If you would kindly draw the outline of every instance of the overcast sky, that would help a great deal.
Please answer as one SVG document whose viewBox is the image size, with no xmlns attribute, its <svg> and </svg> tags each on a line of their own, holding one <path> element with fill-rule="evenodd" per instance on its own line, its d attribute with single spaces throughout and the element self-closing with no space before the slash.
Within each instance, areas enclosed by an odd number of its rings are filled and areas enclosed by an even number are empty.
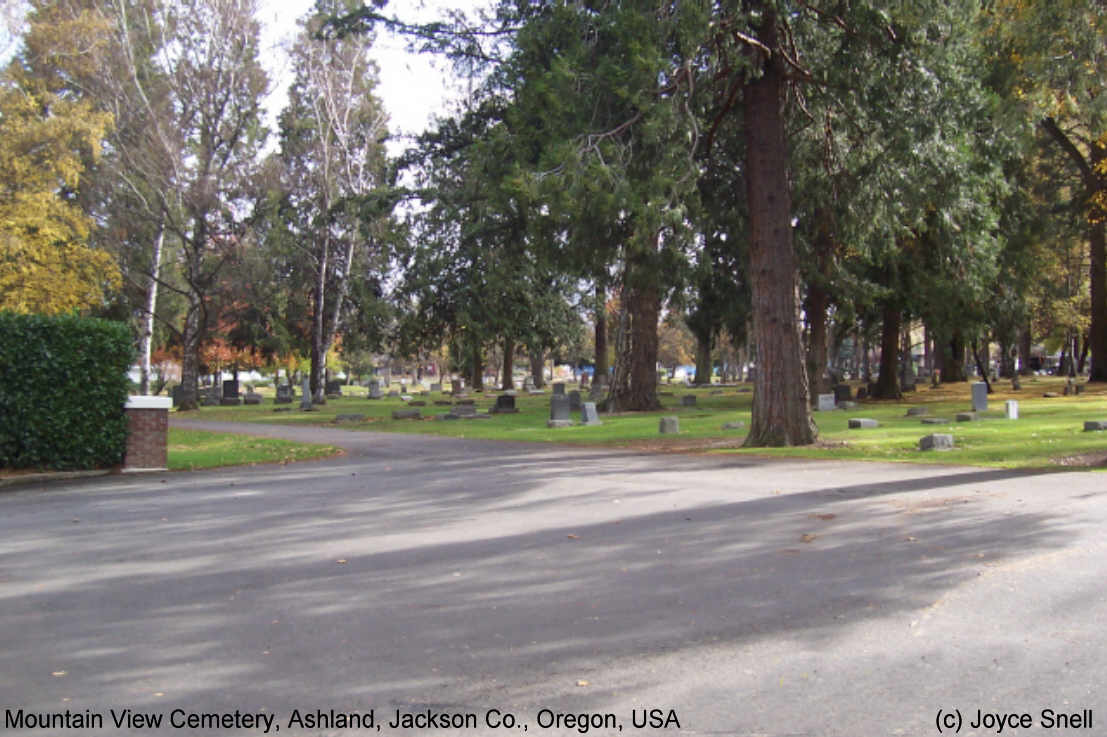
<svg viewBox="0 0 1107 737">
<path fill-rule="evenodd" d="M 428 55 L 410 54 L 405 49 L 405 41 L 381 32 L 375 41 L 373 55 L 379 67 L 380 85 L 377 92 L 390 117 L 390 133 L 418 134 L 425 128 L 434 113 L 446 113 L 449 101 L 458 96 L 449 65 Z M 270 120 L 274 131 L 276 116 L 285 103 L 291 78 L 287 49 L 295 35 L 297 20 L 311 9 L 314 0 L 285 0 L 280 3 L 261 3 L 260 19 L 263 25 L 262 45 L 274 92 L 269 97 Z M 468 11 L 487 3 L 476 0 L 419 0 L 400 2 L 393 1 L 385 11 L 399 13 L 404 20 L 428 21 L 440 17 L 444 9 L 454 8 Z M 396 154 L 405 147 L 401 140 L 390 144 L 391 151 Z"/>
</svg>

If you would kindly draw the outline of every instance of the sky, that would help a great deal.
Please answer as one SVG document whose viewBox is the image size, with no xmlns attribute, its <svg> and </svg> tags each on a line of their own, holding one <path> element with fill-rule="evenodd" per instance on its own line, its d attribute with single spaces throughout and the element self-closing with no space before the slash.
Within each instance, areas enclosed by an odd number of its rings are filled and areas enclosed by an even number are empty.
<svg viewBox="0 0 1107 737">
<path fill-rule="evenodd" d="M 445 114 L 449 109 L 449 102 L 460 96 L 448 63 L 427 55 L 407 53 L 404 40 L 381 32 L 375 40 L 373 55 L 379 67 L 378 97 L 382 100 L 390 118 L 390 133 L 416 134 L 425 129 L 434 113 Z M 296 21 L 311 9 L 315 0 L 285 0 L 279 3 L 261 3 L 259 18 L 263 26 L 262 47 L 265 51 L 266 65 L 272 81 L 272 91 L 268 100 L 271 128 L 275 130 L 276 116 L 286 101 L 291 75 L 287 52 L 297 30 Z M 459 9 L 468 11 L 485 4 L 476 0 L 392 0 L 385 12 L 397 12 L 404 20 L 427 21 L 438 18 L 445 9 Z M 405 142 L 401 139 L 389 142 L 390 153 L 397 154 L 405 148 Z"/>
</svg>

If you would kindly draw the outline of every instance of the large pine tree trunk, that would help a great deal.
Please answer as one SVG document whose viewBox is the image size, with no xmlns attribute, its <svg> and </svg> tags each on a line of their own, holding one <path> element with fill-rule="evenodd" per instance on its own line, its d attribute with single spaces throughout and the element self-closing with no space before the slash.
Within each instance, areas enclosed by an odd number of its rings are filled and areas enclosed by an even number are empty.
<svg viewBox="0 0 1107 737">
<path fill-rule="evenodd" d="M 968 381 L 965 369 L 966 347 L 963 335 L 959 329 L 954 331 L 951 338 L 943 345 L 942 358 L 941 383 L 951 383 Z"/>
<path fill-rule="evenodd" d="M 901 312 L 891 304 L 884 305 L 879 375 L 873 396 L 877 398 L 897 399 L 901 396 L 898 377 L 899 370 Z"/>
<path fill-rule="evenodd" d="M 545 361 L 545 353 L 542 347 L 532 347 L 529 354 L 532 383 L 536 389 L 542 389 L 545 385 L 544 371 Z"/>
<path fill-rule="evenodd" d="M 595 366 L 594 379 L 599 376 L 601 383 L 606 382 L 609 372 L 606 309 L 606 289 L 602 283 L 596 284 L 595 337 Z"/>
<path fill-rule="evenodd" d="M 750 48 L 756 64 L 763 67 L 763 75 L 747 81 L 744 87 L 747 195 L 751 236 L 749 247 L 752 295 L 753 329 L 758 355 L 751 427 L 745 446 L 776 446 L 813 444 L 817 436 L 809 404 L 809 390 L 798 320 L 797 261 L 792 237 L 790 187 L 787 176 L 789 160 L 781 108 L 786 90 L 781 58 L 764 59 L 760 50 Z M 753 2 L 762 11 L 758 37 L 770 50 L 779 47 L 775 11 L 759 2 Z"/>
<path fill-rule="evenodd" d="M 514 389 L 513 375 L 514 367 L 515 340 L 511 338 L 505 338 L 504 341 L 503 369 L 502 373 L 501 390 L 506 391 Z"/>
<path fill-rule="evenodd" d="M 701 385 L 709 385 L 712 380 L 712 342 L 710 333 L 704 334 L 696 334 L 697 345 L 696 348 L 696 365 L 694 383 Z"/>
<path fill-rule="evenodd" d="M 629 347 L 626 385 L 616 388 L 615 404 L 620 411 L 652 411 L 660 408 L 657 391 L 658 324 L 660 313 L 660 296 L 657 287 L 636 285 L 626 288 L 626 301 L 629 318 Z"/>
</svg>

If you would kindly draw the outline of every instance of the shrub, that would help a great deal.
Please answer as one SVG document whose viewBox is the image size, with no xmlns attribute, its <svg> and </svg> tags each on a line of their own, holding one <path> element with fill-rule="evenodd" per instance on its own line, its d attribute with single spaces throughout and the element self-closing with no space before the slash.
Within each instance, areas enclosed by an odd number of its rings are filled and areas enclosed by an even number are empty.
<svg viewBox="0 0 1107 737">
<path fill-rule="evenodd" d="M 127 372 L 135 353 L 129 328 L 121 323 L 75 316 L 45 316 L 0 312 L 0 468 L 90 469 L 121 464 L 126 445 L 127 423 L 124 411 L 129 382 Z"/>
</svg>

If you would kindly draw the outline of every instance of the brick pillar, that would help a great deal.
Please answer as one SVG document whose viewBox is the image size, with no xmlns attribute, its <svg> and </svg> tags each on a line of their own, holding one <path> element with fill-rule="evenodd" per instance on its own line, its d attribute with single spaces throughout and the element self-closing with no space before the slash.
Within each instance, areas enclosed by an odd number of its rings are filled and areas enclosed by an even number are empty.
<svg viewBox="0 0 1107 737">
<path fill-rule="evenodd" d="M 172 402 L 170 398 L 147 396 L 133 396 L 128 399 L 125 409 L 128 420 L 128 435 L 123 472 L 160 471 L 167 470 L 168 417 L 168 412 Z"/>
</svg>

